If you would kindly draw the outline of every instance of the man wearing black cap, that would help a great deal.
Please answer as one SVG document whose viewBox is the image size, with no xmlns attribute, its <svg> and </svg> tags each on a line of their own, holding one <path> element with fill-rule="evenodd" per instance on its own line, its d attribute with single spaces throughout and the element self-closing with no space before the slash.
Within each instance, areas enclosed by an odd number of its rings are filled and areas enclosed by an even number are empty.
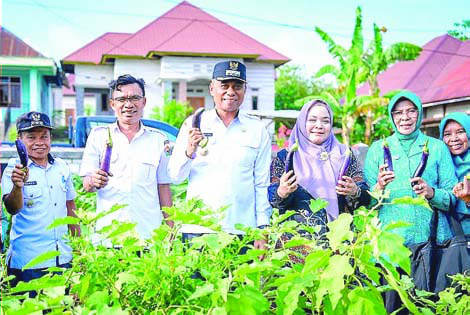
<svg viewBox="0 0 470 315">
<path fill-rule="evenodd" d="M 271 209 L 267 197 L 267 188 L 269 184 L 269 170 L 271 154 L 270 137 L 263 124 L 257 119 L 249 116 L 239 109 L 243 102 L 246 89 L 246 66 L 238 61 L 223 61 L 215 65 L 210 86 L 210 93 L 214 101 L 215 108 L 204 112 L 201 116 L 199 128 L 191 126 L 192 117 L 188 118 L 180 130 L 169 165 L 170 176 L 176 184 L 188 178 L 187 198 L 199 198 L 214 209 L 227 206 L 224 218 L 220 224 L 226 232 L 240 235 L 244 233 L 234 227 L 237 223 L 252 227 L 263 227 L 269 224 Z M 182 227 L 183 237 L 189 238 L 213 231 L 200 226 L 188 225 Z M 256 248 L 264 248 L 265 240 L 259 240 L 254 243 Z"/>
<path fill-rule="evenodd" d="M 2 196 L 6 209 L 12 216 L 12 225 L 10 235 L 10 246 L 7 253 L 8 275 L 15 275 L 14 284 L 20 281 L 28 281 L 40 277 L 46 273 L 45 269 L 53 266 L 68 267 L 72 258 L 72 251 L 69 245 L 64 241 L 63 237 L 67 232 L 67 227 L 61 226 L 51 229 L 46 228 L 57 218 L 75 215 L 74 211 L 75 207 L 74 199 L 76 195 L 73 185 L 71 173 L 67 164 L 59 158 L 55 158 L 50 154 L 52 125 L 48 116 L 38 112 L 29 112 L 19 117 L 16 125 L 19 139 L 23 142 L 27 150 L 28 156 L 27 166 L 23 168 L 18 157 L 10 159 L 2 178 Z M 38 255 L 55 250 L 59 250 L 61 255 L 31 267 L 31 269 L 22 270 L 25 265 Z M 78 226 L 68 226 L 71 232 L 78 235 L 80 231 Z"/>
</svg>

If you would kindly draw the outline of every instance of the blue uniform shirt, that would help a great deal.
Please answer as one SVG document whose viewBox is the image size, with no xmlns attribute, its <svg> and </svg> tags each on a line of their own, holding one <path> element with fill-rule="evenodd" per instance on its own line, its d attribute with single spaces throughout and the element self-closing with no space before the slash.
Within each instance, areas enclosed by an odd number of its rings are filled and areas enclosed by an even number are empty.
<svg viewBox="0 0 470 315">
<path fill-rule="evenodd" d="M 29 176 L 23 188 L 23 207 L 16 215 L 12 216 L 12 225 L 10 235 L 10 246 L 7 253 L 7 261 L 10 260 L 10 268 L 20 269 L 35 257 L 49 251 L 60 250 L 59 264 L 70 262 L 72 258 L 72 250 L 64 238 L 68 231 L 67 224 L 49 230 L 45 229 L 56 219 L 67 216 L 66 200 L 74 200 L 76 193 L 73 186 L 70 169 L 66 163 L 58 157 L 54 159 L 51 157 L 46 167 L 40 166 L 29 160 Z M 14 187 L 10 177 L 15 164 L 19 164 L 19 159 L 11 158 L 5 170 L 2 179 L 2 195 L 9 194 Z M 34 269 L 56 266 L 56 259 L 54 258 L 32 267 Z"/>
</svg>

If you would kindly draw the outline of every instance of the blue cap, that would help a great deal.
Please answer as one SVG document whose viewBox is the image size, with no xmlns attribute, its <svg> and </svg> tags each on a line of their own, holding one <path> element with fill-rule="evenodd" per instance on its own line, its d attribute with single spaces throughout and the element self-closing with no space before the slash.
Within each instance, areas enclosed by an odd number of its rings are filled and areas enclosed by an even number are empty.
<svg viewBox="0 0 470 315">
<path fill-rule="evenodd" d="M 219 81 L 232 80 L 238 80 L 246 83 L 246 66 L 242 63 L 238 61 L 223 61 L 225 62 L 220 62 L 215 65 L 212 78 Z"/>
<path fill-rule="evenodd" d="M 24 131 L 32 129 L 38 127 L 44 127 L 49 129 L 53 129 L 49 118 L 46 114 L 38 112 L 32 111 L 22 115 L 17 119 L 16 126 L 17 131 Z"/>
</svg>

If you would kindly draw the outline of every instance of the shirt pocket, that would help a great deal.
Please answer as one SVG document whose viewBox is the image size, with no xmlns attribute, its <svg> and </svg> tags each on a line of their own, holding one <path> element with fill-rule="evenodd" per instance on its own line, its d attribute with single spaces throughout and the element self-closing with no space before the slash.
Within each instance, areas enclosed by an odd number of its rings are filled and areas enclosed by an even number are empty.
<svg viewBox="0 0 470 315">
<path fill-rule="evenodd" d="M 233 146 L 233 153 L 234 161 L 240 165 L 246 167 L 254 167 L 258 149 L 257 143 L 252 139 L 246 137 L 239 139 L 238 145 Z"/>
<path fill-rule="evenodd" d="M 23 197 L 24 201 L 24 208 L 29 212 L 33 212 L 42 210 L 41 209 L 40 205 L 41 203 L 43 198 L 42 197 L 43 193 L 41 188 L 37 187 L 29 187 L 29 186 L 24 189 L 24 193 Z"/>
<path fill-rule="evenodd" d="M 136 179 L 138 182 L 153 183 L 157 178 L 157 172 L 158 162 L 150 159 L 142 159 L 137 161 L 136 168 Z"/>
</svg>

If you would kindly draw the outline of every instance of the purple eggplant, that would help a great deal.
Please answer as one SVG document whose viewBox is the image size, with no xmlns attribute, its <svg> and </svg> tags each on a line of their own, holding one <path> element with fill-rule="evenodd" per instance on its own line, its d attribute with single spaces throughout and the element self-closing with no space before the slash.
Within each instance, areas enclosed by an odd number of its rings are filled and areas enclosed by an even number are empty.
<svg viewBox="0 0 470 315">
<path fill-rule="evenodd" d="M 192 128 L 196 128 L 200 129 L 201 116 L 205 109 L 204 107 L 199 107 L 193 115 L 192 122 Z"/>
<path fill-rule="evenodd" d="M 200 129 L 201 117 L 205 109 L 204 107 L 199 107 L 193 115 L 192 122 L 192 128 L 196 128 Z M 208 139 L 207 137 L 203 137 L 203 138 L 199 143 L 198 145 L 202 148 L 204 148 L 206 147 L 208 143 Z M 208 153 L 205 151 L 201 151 L 202 155 L 206 155 Z"/>
<path fill-rule="evenodd" d="M 295 143 L 294 143 L 290 149 L 286 158 L 285 167 L 285 171 L 286 173 L 292 170 L 294 170 L 293 163 L 293 161 L 294 153 L 299 150 L 298 149 L 299 147 L 297 139 Z"/>
<path fill-rule="evenodd" d="M 17 150 L 20 160 L 20 162 L 23 168 L 26 168 L 28 164 L 28 155 L 27 150 L 23 142 L 19 139 L 18 138 L 15 142 Z"/>
<path fill-rule="evenodd" d="M 428 140 L 427 139 L 424 145 L 423 150 L 423 151 L 420 162 L 415 171 L 412 177 L 413 178 L 418 177 L 422 177 L 423 174 L 426 167 L 429 155 L 428 142 Z M 417 183 L 418 182 L 412 182 L 412 187 L 414 187 Z"/>
<path fill-rule="evenodd" d="M 350 149 L 348 147 L 347 149 L 344 161 L 343 161 L 338 177 L 338 181 L 342 180 L 343 176 L 346 176 L 348 169 L 351 163 L 351 157 L 352 153 Z"/>
<path fill-rule="evenodd" d="M 392 158 L 391 154 L 390 149 L 387 142 L 385 138 L 383 140 L 384 164 L 388 165 L 386 169 L 386 171 L 393 171 L 393 165 Z"/>
<path fill-rule="evenodd" d="M 106 143 L 105 152 L 103 159 L 102 158 L 100 169 L 107 173 L 109 173 L 111 157 L 112 153 L 112 149 L 113 145 L 110 128 L 108 126 L 108 139 Z"/>
</svg>

